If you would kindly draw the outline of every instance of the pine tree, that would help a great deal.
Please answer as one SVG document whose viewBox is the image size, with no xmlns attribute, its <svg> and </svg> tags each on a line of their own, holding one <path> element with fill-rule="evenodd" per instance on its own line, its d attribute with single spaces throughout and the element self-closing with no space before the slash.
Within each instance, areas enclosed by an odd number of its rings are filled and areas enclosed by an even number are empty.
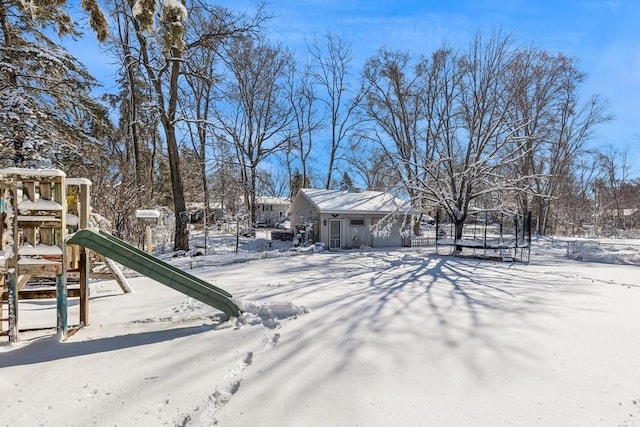
<svg viewBox="0 0 640 427">
<path fill-rule="evenodd" d="M 350 192 L 355 190 L 353 182 L 351 178 L 347 172 L 344 172 L 340 183 L 340 190 L 345 191 L 350 191 Z"/>
<path fill-rule="evenodd" d="M 301 188 L 309 188 L 309 181 L 308 177 L 303 177 L 303 176 L 298 169 L 295 169 L 292 180 L 291 184 L 290 197 L 292 201 L 293 199 Z"/>
<path fill-rule="evenodd" d="M 71 17 L 65 10 L 65 1 L 51 2 L 41 1 L 24 2 L 9 0 L 0 0 L 0 166 L 43 166 L 60 165 L 77 156 L 79 147 L 88 142 L 99 142 L 90 135 L 98 123 L 106 120 L 105 110 L 90 96 L 90 90 L 97 83 L 76 59 L 46 36 L 41 29 L 53 26 L 60 35 L 79 34 L 75 29 Z M 90 14 L 90 21 L 100 39 L 106 39 L 106 22 L 95 0 L 84 0 L 80 3 Z"/>
</svg>

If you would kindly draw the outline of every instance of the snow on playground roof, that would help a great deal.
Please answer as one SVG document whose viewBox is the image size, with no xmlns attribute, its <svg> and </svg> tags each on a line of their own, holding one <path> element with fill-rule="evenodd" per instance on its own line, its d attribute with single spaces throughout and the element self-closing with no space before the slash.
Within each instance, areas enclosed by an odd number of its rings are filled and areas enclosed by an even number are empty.
<svg viewBox="0 0 640 427">
<path fill-rule="evenodd" d="M 357 193 L 339 190 L 311 189 L 306 188 L 298 191 L 305 195 L 312 204 L 322 213 L 390 213 L 394 212 L 409 213 L 413 213 L 413 210 L 408 203 L 388 193 L 375 191 L 366 191 Z"/>
<path fill-rule="evenodd" d="M 66 175 L 62 170 L 56 169 L 39 169 L 21 168 L 12 167 L 0 169 L 0 176 L 15 175 L 30 176 L 47 177 L 51 177 L 56 176 L 65 177 Z"/>
<path fill-rule="evenodd" d="M 92 185 L 92 183 L 89 179 L 85 178 L 67 178 L 66 180 L 66 184 L 69 185 Z"/>
</svg>

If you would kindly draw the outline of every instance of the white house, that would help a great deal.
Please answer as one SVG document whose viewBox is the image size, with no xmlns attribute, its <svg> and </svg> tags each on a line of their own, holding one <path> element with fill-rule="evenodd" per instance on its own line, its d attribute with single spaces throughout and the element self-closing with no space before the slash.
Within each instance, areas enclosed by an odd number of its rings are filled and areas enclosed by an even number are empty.
<svg viewBox="0 0 640 427">
<path fill-rule="evenodd" d="M 289 200 L 285 198 L 260 196 L 256 198 L 256 221 L 258 224 L 262 223 L 265 227 L 274 227 L 286 219 L 286 213 L 290 205 Z"/>
<path fill-rule="evenodd" d="M 402 247 L 405 242 L 400 230 L 410 231 L 415 211 L 409 204 L 388 193 L 374 191 L 354 192 L 305 188 L 299 190 L 293 201 L 289 210 L 289 216 L 292 226 L 304 224 L 313 231 L 313 240 L 323 242 L 328 249 L 351 248 L 363 246 L 380 247 Z M 383 233 L 375 233 L 376 226 L 385 229 Z"/>
</svg>

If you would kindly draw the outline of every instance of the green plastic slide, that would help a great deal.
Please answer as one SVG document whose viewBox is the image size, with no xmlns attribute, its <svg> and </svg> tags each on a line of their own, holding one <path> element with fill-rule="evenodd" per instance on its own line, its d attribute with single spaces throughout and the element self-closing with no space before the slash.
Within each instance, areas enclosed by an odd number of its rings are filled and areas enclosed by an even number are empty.
<svg viewBox="0 0 640 427">
<path fill-rule="evenodd" d="M 223 312 L 232 318 L 240 315 L 240 309 L 231 299 L 232 295 L 226 291 L 167 263 L 107 233 L 93 229 L 82 229 L 69 236 L 67 242 L 72 244 L 81 245 L 136 271 L 146 276 Z"/>
</svg>

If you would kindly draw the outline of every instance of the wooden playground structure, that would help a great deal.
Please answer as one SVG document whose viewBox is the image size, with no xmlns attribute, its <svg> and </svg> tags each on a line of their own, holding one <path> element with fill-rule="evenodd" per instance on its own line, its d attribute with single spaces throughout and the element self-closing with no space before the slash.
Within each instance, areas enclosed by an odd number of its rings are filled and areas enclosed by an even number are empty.
<svg viewBox="0 0 640 427">
<path fill-rule="evenodd" d="M 79 298 L 79 326 L 89 324 L 89 294 L 88 283 L 90 268 L 88 253 L 84 247 L 65 243 L 67 235 L 88 226 L 90 210 L 90 180 L 82 178 L 67 178 L 64 172 L 56 169 L 37 169 L 8 168 L 0 170 L 0 214 L 2 218 L 0 229 L 1 234 L 0 259 L 0 336 L 8 335 L 10 343 L 18 340 L 19 300 L 55 298 L 57 307 L 57 329 L 60 339 L 65 340 L 70 332 L 68 321 L 68 298 Z M 78 284 L 68 285 L 70 279 Z"/>
<path fill-rule="evenodd" d="M 33 299 L 56 299 L 56 326 L 59 339 L 63 340 L 83 326 L 89 326 L 89 276 L 97 277 L 92 272 L 90 255 L 102 256 L 111 272 L 107 275 L 117 282 L 126 294 L 130 289 L 116 262 L 221 311 L 229 317 L 239 316 L 241 311 L 230 293 L 153 256 L 108 233 L 89 226 L 91 181 L 81 178 L 66 178 L 65 172 L 55 169 L 32 169 L 9 168 L 0 170 L 0 211 L 1 217 L 0 274 L 0 336 L 8 336 L 10 342 L 18 341 L 19 325 L 19 301 Z M 79 298 L 79 323 L 69 328 L 69 298 Z"/>
</svg>

